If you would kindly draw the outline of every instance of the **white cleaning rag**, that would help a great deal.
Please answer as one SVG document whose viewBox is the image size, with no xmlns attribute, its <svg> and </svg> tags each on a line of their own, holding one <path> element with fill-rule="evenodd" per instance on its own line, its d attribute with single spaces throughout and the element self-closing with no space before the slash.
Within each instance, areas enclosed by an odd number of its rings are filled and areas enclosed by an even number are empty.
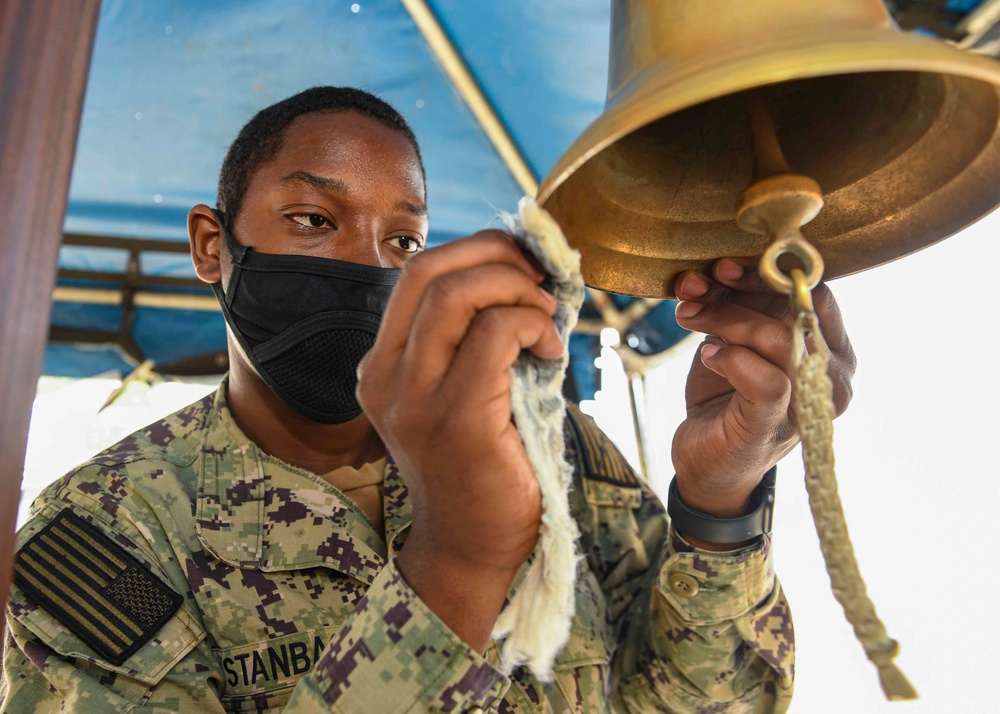
<svg viewBox="0 0 1000 714">
<path fill-rule="evenodd" d="M 525 577 L 496 623 L 493 634 L 496 639 L 506 638 L 501 651 L 502 665 L 506 673 L 525 663 L 540 681 L 550 681 L 554 658 L 568 640 L 575 607 L 574 590 L 578 557 L 575 544 L 579 531 L 569 509 L 568 492 L 572 482 L 572 466 L 566 462 L 563 426 L 566 406 L 562 393 L 562 384 L 569 359 L 566 349 L 561 359 L 542 360 L 525 351 L 511 368 L 512 412 L 517 429 L 539 482 L 543 511 L 539 540 Z M 526 197 L 519 202 L 517 215 L 502 213 L 501 218 L 523 251 L 532 256 L 549 275 L 543 286 L 555 297 L 558 307 L 553 319 L 565 346 L 576 323 L 584 294 L 584 286 L 580 271 L 580 254 L 569 247 L 556 221 L 530 198 Z"/>
</svg>

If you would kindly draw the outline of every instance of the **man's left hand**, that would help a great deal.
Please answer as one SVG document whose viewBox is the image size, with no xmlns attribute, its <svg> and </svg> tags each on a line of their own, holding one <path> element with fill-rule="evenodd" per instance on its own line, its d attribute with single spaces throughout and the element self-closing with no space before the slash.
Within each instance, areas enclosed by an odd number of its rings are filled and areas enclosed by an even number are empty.
<svg viewBox="0 0 1000 714">
<path fill-rule="evenodd" d="M 678 299 L 677 320 L 681 327 L 708 335 L 696 354 L 688 379 L 686 391 L 687 417 L 675 433 L 672 454 L 681 499 L 690 507 L 717 517 L 735 517 L 746 512 L 751 494 L 767 470 L 798 444 L 797 426 L 791 403 L 794 370 L 792 358 L 793 317 L 789 298 L 770 289 L 756 271 L 755 259 L 723 259 L 713 264 L 711 277 L 694 271 L 681 274 L 674 284 Z M 837 416 L 848 406 L 856 360 L 834 296 L 823 283 L 813 290 L 814 306 L 831 353 L 829 375 L 832 381 Z"/>
</svg>

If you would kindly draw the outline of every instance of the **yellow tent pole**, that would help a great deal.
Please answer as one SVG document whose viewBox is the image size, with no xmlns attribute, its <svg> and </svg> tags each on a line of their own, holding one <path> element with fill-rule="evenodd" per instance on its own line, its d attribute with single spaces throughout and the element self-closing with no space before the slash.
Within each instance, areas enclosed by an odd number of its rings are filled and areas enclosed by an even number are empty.
<svg viewBox="0 0 1000 714">
<path fill-rule="evenodd" d="M 499 118 L 463 59 L 429 7 L 424 0 L 400 0 L 423 35 L 428 46 L 458 92 L 469 108 L 525 194 L 534 197 L 538 190 L 538 181 L 520 150 Z"/>
</svg>

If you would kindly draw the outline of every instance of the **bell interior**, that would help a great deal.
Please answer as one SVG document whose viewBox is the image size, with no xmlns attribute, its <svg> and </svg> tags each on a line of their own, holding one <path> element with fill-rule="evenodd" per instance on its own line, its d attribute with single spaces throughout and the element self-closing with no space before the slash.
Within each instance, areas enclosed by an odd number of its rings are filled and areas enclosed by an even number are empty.
<svg viewBox="0 0 1000 714">
<path fill-rule="evenodd" d="M 996 137 L 999 113 L 997 88 L 985 82 L 944 74 L 913 72 L 870 72 L 796 80 L 757 89 L 770 109 L 785 158 L 794 173 L 805 174 L 818 182 L 824 194 L 825 209 L 802 231 L 824 256 L 828 279 L 877 265 L 931 244 L 984 215 L 997 202 L 993 195 L 1000 173 Z M 584 275 L 589 285 L 627 294 L 662 297 L 671 295 L 671 279 L 682 270 L 701 267 L 719 257 L 761 255 L 768 238 L 742 231 L 735 223 L 734 210 L 741 192 L 755 180 L 753 141 L 745 95 L 734 94 L 691 107 L 643 126 L 596 154 L 555 190 L 545 207 L 559 220 L 570 241 L 583 253 Z M 975 182 L 957 198 L 949 187 L 973 165 Z"/>
</svg>

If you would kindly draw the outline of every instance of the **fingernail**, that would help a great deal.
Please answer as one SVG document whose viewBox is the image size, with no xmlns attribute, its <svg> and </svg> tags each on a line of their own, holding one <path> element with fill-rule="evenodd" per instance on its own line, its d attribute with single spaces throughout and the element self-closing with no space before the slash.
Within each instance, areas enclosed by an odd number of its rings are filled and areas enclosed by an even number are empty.
<svg viewBox="0 0 1000 714">
<path fill-rule="evenodd" d="M 743 266 L 732 260 L 726 259 L 719 262 L 716 268 L 716 275 L 723 280 L 734 281 L 738 280 L 743 276 L 745 271 Z"/>
<path fill-rule="evenodd" d="M 675 309 L 675 315 L 679 318 L 684 319 L 688 319 L 692 318 L 702 310 L 703 305 L 699 303 L 683 301 L 678 303 Z"/>
<path fill-rule="evenodd" d="M 687 274 L 680 284 L 681 293 L 685 296 L 693 298 L 704 296 L 708 291 L 710 286 L 707 280 L 702 276 L 698 274 Z"/>
<path fill-rule="evenodd" d="M 703 346 L 701 353 L 703 359 L 708 359 L 715 355 L 721 350 L 721 346 L 713 344 L 707 344 Z"/>
</svg>

